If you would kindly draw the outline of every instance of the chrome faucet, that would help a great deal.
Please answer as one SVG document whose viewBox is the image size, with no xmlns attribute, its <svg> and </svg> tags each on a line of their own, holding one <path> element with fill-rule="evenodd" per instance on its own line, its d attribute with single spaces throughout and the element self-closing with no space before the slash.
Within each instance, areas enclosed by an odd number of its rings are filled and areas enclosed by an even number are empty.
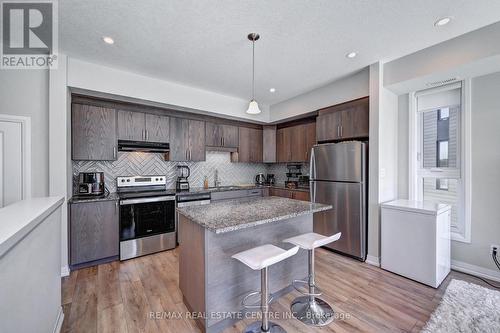
<svg viewBox="0 0 500 333">
<path fill-rule="evenodd" d="M 221 182 L 219 180 L 218 173 L 218 169 L 215 169 L 214 176 L 214 185 L 215 187 L 219 187 L 221 184 Z"/>
</svg>

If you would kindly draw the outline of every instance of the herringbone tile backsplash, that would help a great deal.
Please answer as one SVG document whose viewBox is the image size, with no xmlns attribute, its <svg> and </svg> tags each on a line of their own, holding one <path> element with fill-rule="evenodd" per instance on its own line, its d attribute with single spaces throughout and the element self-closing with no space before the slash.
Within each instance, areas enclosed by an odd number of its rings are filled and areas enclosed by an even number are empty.
<svg viewBox="0 0 500 333">
<path fill-rule="evenodd" d="M 255 175 L 259 173 L 274 173 L 276 178 L 276 183 L 283 183 L 286 179 L 286 164 L 276 164 L 268 165 L 260 163 L 232 163 L 230 160 L 230 154 L 226 152 L 217 152 L 209 151 L 206 155 L 206 161 L 202 162 L 175 162 L 165 161 L 162 154 L 158 154 L 135 152 L 119 152 L 117 161 L 73 161 L 73 174 L 74 184 L 77 184 L 78 174 L 81 172 L 89 172 L 100 171 L 104 172 L 106 186 L 112 192 L 116 192 L 116 176 L 122 176 L 145 175 L 167 175 L 167 188 L 175 188 L 175 183 L 177 175 L 177 165 L 189 165 L 191 172 L 189 179 L 191 187 L 203 187 L 204 176 L 207 176 L 211 187 L 214 183 L 214 172 L 217 168 L 219 175 L 219 179 L 223 185 L 253 184 L 255 179 Z M 308 170 L 308 166 L 304 164 L 303 173 L 307 174 Z"/>
</svg>

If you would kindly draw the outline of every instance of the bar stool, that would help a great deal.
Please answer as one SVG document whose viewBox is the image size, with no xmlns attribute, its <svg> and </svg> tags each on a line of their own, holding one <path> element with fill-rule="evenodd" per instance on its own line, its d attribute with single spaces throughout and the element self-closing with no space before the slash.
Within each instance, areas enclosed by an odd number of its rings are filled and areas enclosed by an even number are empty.
<svg viewBox="0 0 500 333">
<path fill-rule="evenodd" d="M 334 318 L 334 312 L 330 305 L 322 299 L 318 298 L 322 293 L 315 283 L 315 249 L 338 240 L 342 234 L 340 232 L 329 237 L 314 233 L 308 233 L 285 239 L 283 242 L 290 243 L 308 251 L 309 258 L 308 267 L 309 272 L 308 281 L 298 280 L 294 280 L 292 284 L 296 290 L 305 296 L 298 297 L 292 302 L 291 311 L 295 318 L 307 325 L 314 326 L 325 326 L 331 323 Z M 298 285 L 307 285 L 308 292 L 303 291 Z"/>
<path fill-rule="evenodd" d="M 243 306 L 248 307 L 248 306 L 245 302 L 249 297 L 257 294 L 261 294 L 261 301 L 260 306 L 262 314 L 262 322 L 256 321 L 247 326 L 244 331 L 246 333 L 259 333 L 263 332 L 280 333 L 287 333 L 282 327 L 275 323 L 269 321 L 269 303 L 268 268 L 272 265 L 284 260 L 294 255 L 298 252 L 298 245 L 288 250 L 285 250 L 279 247 L 269 244 L 267 244 L 237 253 L 231 257 L 238 260 L 253 270 L 261 270 L 261 291 L 248 294 L 242 301 Z"/>
</svg>

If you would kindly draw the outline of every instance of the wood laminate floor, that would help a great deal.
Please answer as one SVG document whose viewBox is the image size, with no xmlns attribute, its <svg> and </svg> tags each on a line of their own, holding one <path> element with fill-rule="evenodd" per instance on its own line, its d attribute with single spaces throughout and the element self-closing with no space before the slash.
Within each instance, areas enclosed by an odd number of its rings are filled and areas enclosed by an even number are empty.
<svg viewBox="0 0 500 333">
<path fill-rule="evenodd" d="M 63 278 L 62 287 L 62 302 L 65 315 L 62 332 L 129 332 L 151 332 L 184 333 L 200 332 L 193 320 L 183 315 L 188 311 L 182 301 L 182 295 L 178 287 L 178 252 L 174 250 L 159 253 L 122 262 L 114 262 L 71 272 L 70 276 Z M 460 279 L 483 285 L 481 281 L 466 275 L 453 271 L 438 289 L 434 289 L 367 264 L 320 249 L 316 256 L 316 266 L 317 282 L 324 292 L 323 299 L 330 303 L 338 314 L 338 319 L 329 326 L 319 329 L 308 327 L 293 319 L 279 318 L 275 319 L 289 332 L 419 332 L 439 302 L 449 282 L 453 279 Z M 299 294 L 294 291 L 271 305 L 271 312 L 286 316 L 291 302 Z M 240 332 L 253 320 L 244 319 L 223 332 L 232 333 Z M 150 319 L 151 312 L 170 313 L 173 317 L 182 314 L 182 318 L 172 319 Z"/>
</svg>

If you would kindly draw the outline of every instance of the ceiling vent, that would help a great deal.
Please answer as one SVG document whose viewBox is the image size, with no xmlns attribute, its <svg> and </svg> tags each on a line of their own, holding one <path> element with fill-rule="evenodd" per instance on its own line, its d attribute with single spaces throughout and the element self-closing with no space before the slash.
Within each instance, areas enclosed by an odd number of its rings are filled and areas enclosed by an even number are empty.
<svg viewBox="0 0 500 333">
<path fill-rule="evenodd" d="M 457 81 L 459 79 L 456 77 L 452 77 L 454 78 L 450 78 L 443 80 L 431 82 L 426 83 L 426 86 L 429 87 L 436 87 L 444 85 Z"/>
</svg>

